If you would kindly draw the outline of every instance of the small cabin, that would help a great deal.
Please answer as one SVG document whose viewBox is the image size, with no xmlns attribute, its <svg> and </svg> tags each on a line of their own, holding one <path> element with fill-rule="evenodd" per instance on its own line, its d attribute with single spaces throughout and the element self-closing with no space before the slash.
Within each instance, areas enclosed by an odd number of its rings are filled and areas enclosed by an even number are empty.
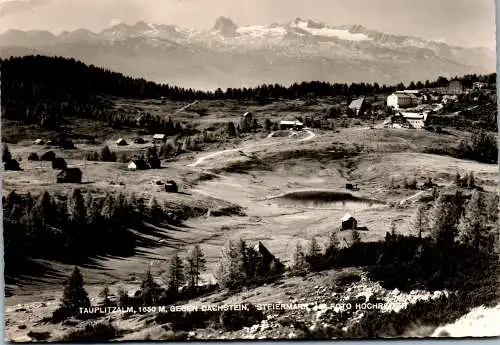
<svg viewBox="0 0 500 345">
<path fill-rule="evenodd" d="M 282 120 L 281 122 L 280 120 L 279 128 L 282 130 L 291 129 L 298 130 L 302 130 L 303 128 L 303 123 L 297 120 L 293 121 Z"/>
<path fill-rule="evenodd" d="M 34 145 L 41 145 L 45 144 L 45 141 L 42 139 L 36 139 L 34 143 L 36 144 Z"/>
<path fill-rule="evenodd" d="M 154 134 L 153 138 L 153 142 L 156 143 L 162 143 L 166 142 L 166 135 L 164 134 Z"/>
<path fill-rule="evenodd" d="M 171 193 L 177 193 L 178 191 L 178 187 L 175 181 L 171 180 L 168 180 L 165 184 L 165 191 Z"/>
<path fill-rule="evenodd" d="M 81 183 L 82 177 L 82 171 L 78 168 L 66 168 L 57 174 L 57 183 Z"/>
<path fill-rule="evenodd" d="M 125 146 L 129 144 L 122 138 L 121 138 L 117 140 L 116 143 L 117 146 Z"/>
<path fill-rule="evenodd" d="M 342 230 L 353 230 L 357 229 L 357 221 L 351 214 L 347 213 L 348 214 L 345 214 L 341 221 L 342 221 Z"/>
<path fill-rule="evenodd" d="M 127 167 L 130 170 L 147 170 L 149 167 L 147 163 L 142 159 L 135 159 L 130 161 Z"/>
<path fill-rule="evenodd" d="M 139 138 L 135 138 L 134 141 L 135 144 L 144 144 L 145 142 L 145 140 L 141 137 L 137 137 Z"/>
</svg>

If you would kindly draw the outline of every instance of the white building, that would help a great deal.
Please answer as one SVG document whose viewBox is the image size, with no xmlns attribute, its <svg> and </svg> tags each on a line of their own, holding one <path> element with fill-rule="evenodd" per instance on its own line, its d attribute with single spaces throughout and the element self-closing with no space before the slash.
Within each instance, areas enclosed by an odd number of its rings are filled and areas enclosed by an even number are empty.
<svg viewBox="0 0 500 345">
<path fill-rule="evenodd" d="M 412 93 L 399 92 L 395 92 L 387 97 L 387 106 L 396 109 L 410 107 L 417 105 L 419 101 L 419 97 Z"/>
<path fill-rule="evenodd" d="M 423 129 L 425 126 L 427 118 L 427 112 L 421 113 L 415 113 L 403 112 L 399 114 L 401 114 L 406 122 L 409 126 L 410 128 L 417 129 Z"/>
</svg>

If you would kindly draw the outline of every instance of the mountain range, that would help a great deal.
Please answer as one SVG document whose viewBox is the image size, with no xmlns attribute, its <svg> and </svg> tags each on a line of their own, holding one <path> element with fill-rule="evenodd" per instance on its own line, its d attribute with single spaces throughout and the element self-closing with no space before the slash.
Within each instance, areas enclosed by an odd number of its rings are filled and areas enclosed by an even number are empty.
<svg viewBox="0 0 500 345">
<path fill-rule="evenodd" d="M 464 74 L 494 72 L 496 63 L 495 52 L 486 48 L 464 48 L 414 37 L 391 35 L 366 28 L 360 25 L 332 25 L 300 18 L 281 24 L 239 26 L 229 18 L 219 17 L 211 29 L 200 31 L 185 29 L 174 25 L 152 24 L 141 21 L 132 25 L 121 23 L 96 33 L 85 29 L 80 29 L 55 35 L 47 31 L 34 31 L 8 30 L 0 35 L 0 57 L 19 56 L 36 54 L 69 57 L 129 75 L 163 83 L 201 89 L 253 86 L 264 83 L 288 84 L 308 80 L 321 80 L 335 82 L 375 82 L 389 84 L 421 80 L 435 79 L 439 76 L 451 77 Z"/>
</svg>

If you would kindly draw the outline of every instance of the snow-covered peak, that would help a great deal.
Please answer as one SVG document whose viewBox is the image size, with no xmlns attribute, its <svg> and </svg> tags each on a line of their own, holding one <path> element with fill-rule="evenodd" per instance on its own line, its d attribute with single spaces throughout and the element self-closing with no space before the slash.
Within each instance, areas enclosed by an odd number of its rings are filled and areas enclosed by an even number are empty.
<svg viewBox="0 0 500 345">
<path fill-rule="evenodd" d="M 348 41 L 367 41 L 372 39 L 364 33 L 357 33 L 351 29 L 347 28 L 337 28 L 325 25 L 325 24 L 311 20 L 304 20 L 297 18 L 287 26 L 291 28 L 295 28 L 300 29 L 303 33 L 307 33 L 313 36 L 336 38 Z"/>
</svg>

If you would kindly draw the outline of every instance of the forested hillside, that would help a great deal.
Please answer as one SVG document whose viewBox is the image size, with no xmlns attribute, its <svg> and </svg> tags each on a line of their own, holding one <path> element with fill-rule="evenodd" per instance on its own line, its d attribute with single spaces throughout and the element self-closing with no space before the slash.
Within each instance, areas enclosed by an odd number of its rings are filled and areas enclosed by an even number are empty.
<svg viewBox="0 0 500 345">
<path fill-rule="evenodd" d="M 215 99 L 253 100 L 264 104 L 273 99 L 290 99 L 327 96 L 342 96 L 353 97 L 364 95 L 382 94 L 406 88 L 437 87 L 447 85 L 448 79 L 441 77 L 432 82 L 413 82 L 408 85 L 400 84 L 392 86 L 364 83 L 354 83 L 350 84 L 313 81 L 295 83 L 289 86 L 277 85 L 261 85 L 256 87 L 209 91 L 201 91 L 158 84 L 141 79 L 133 78 L 92 65 L 88 66 L 73 59 L 39 56 L 25 56 L 0 60 L 2 80 L 2 118 L 19 121 L 28 124 L 37 124 L 49 128 L 57 128 L 64 118 L 78 117 L 83 118 L 91 118 L 106 121 L 112 124 L 121 123 L 133 125 L 111 109 L 109 101 L 104 96 L 144 99 L 194 100 Z M 495 82 L 496 74 L 485 76 L 469 75 L 459 78 L 467 88 L 475 81 Z"/>
</svg>

